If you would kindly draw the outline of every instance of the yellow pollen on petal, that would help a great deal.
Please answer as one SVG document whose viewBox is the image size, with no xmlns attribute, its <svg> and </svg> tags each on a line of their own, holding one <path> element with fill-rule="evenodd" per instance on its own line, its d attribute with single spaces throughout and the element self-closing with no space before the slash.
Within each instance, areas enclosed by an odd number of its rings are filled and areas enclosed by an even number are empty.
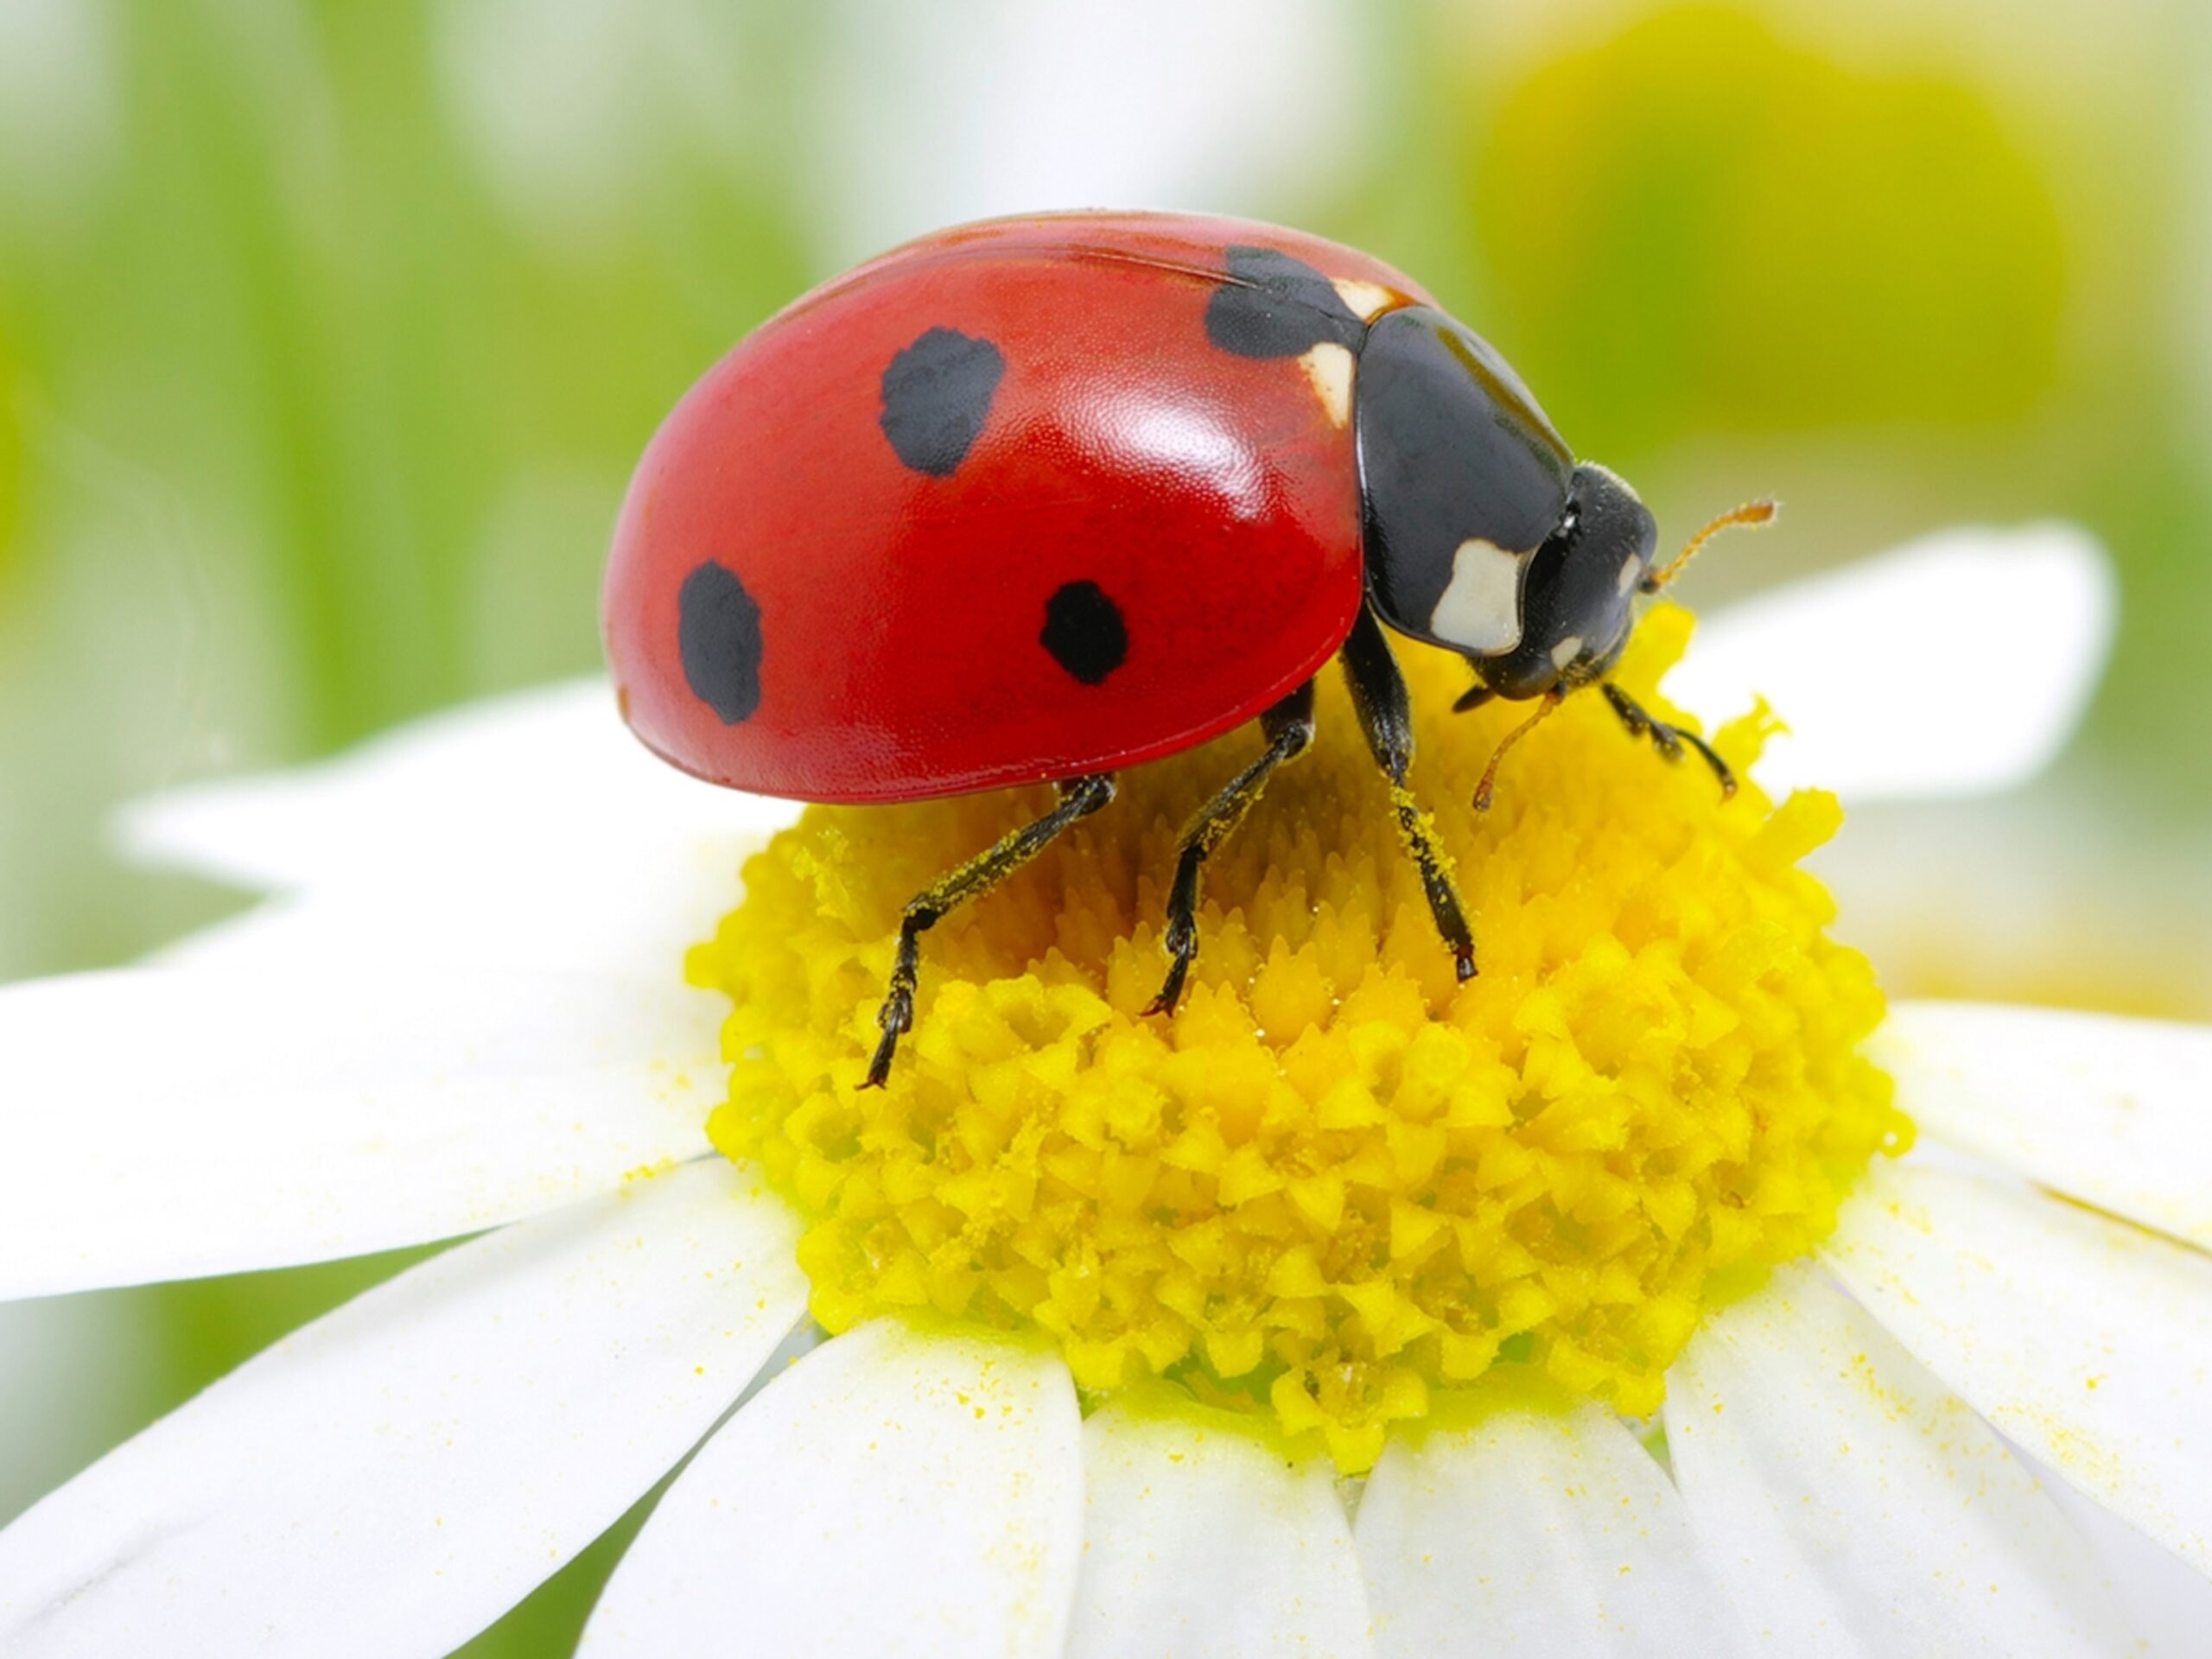
<svg viewBox="0 0 2212 1659">
<path fill-rule="evenodd" d="M 1488 814 L 1467 804 L 1490 753 L 1522 709 L 1447 712 L 1468 673 L 1456 657 L 1401 643 L 1419 724 L 1413 788 L 1453 868 L 1477 937 L 1479 976 L 1459 985 L 1338 673 L 1324 673 L 1318 739 L 1205 865 L 1199 959 L 1174 1016 L 1144 1016 L 1166 968 L 1158 937 L 1180 826 L 1257 748 L 1250 730 L 1122 775 L 1122 795 L 1000 888 L 925 935 L 916 1020 L 882 1090 L 861 1090 L 903 905 L 914 892 L 1050 803 L 1037 791 L 876 808 L 814 808 L 747 865 L 745 900 L 689 958 L 691 980 L 729 995 L 730 1093 L 709 1129 L 726 1155 L 754 1161 L 802 1215 L 814 1314 L 830 1331 L 899 1313 L 1048 1332 L 1090 1397 L 1160 1377 L 1209 1404 L 1271 1415 L 1293 1437 L 1318 1437 L 1347 1473 L 1370 1467 L 1388 1432 L 1475 1383 L 1536 1376 L 1633 1416 L 1657 1408 L 1666 1370 L 1712 1301 L 1816 1244 L 1872 1155 L 1904 1150 L 1912 1129 L 1859 1046 L 1884 1011 L 1868 963 L 1827 938 L 1832 900 L 1798 862 L 1841 823 L 1833 796 L 1801 791 L 1777 805 L 1750 781 L 1726 804 L 1702 765 L 1668 766 L 1595 696 L 1576 696 L 1511 756 Z M 1688 644 L 1688 613 L 1664 606 L 1645 617 L 1616 678 L 1642 703 L 1673 719 L 1655 683 Z M 1722 729 L 1715 746 L 1745 776 L 1772 721 L 1763 711 Z"/>
</svg>

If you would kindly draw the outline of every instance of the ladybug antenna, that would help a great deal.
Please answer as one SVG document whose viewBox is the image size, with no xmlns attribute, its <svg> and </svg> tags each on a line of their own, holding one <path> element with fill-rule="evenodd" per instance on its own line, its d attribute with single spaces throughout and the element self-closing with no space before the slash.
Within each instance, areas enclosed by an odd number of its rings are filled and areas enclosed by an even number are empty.
<svg viewBox="0 0 2212 1659">
<path fill-rule="evenodd" d="M 1491 808 L 1496 780 L 1501 764 L 1510 751 L 1529 732 L 1554 711 L 1563 699 L 1563 693 L 1555 689 L 1545 694 L 1533 713 L 1507 733 L 1498 744 L 1483 773 L 1472 799 L 1473 809 L 1478 812 L 1487 812 Z"/>
<path fill-rule="evenodd" d="M 1639 586 L 1643 594 L 1656 594 L 1675 576 L 1708 540 L 1723 530 L 1736 526 L 1762 526 L 1774 520 L 1781 505 L 1771 497 L 1748 502 L 1713 519 L 1694 535 L 1681 552 L 1662 569 L 1645 575 Z"/>
</svg>

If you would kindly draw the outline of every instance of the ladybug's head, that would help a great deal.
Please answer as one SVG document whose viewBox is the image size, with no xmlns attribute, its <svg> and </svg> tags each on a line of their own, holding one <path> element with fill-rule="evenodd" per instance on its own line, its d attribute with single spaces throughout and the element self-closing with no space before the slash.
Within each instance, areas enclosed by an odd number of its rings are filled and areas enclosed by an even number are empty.
<svg viewBox="0 0 2212 1659">
<path fill-rule="evenodd" d="M 1635 491 L 1604 467 L 1585 462 L 1575 466 L 1565 509 L 1557 525 L 1527 564 L 1520 592 L 1520 636 L 1510 652 L 1472 659 L 1484 684 L 1497 695 L 1519 700 L 1573 689 L 1597 680 L 1616 663 L 1633 628 L 1633 601 L 1650 579 L 1656 543 L 1656 523 Z"/>
</svg>

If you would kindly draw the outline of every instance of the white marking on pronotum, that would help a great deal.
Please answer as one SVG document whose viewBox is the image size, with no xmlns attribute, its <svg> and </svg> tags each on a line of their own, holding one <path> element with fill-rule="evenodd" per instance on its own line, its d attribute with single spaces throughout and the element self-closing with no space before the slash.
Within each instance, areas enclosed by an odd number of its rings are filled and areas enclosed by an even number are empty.
<svg viewBox="0 0 2212 1659">
<path fill-rule="evenodd" d="M 1471 537 L 1461 543 L 1454 553 L 1452 578 L 1432 613 L 1429 629 L 1437 638 L 1466 651 L 1492 655 L 1510 651 L 1520 642 L 1522 628 L 1519 606 L 1522 558 L 1482 538 Z"/>
<path fill-rule="evenodd" d="M 1550 657 L 1555 667 L 1563 672 L 1582 651 L 1584 642 L 1580 635 L 1571 635 L 1561 639 L 1551 649 Z"/>
<path fill-rule="evenodd" d="M 1332 425 L 1342 428 L 1351 418 L 1355 359 L 1348 347 L 1331 341 L 1313 346 L 1298 359 Z"/>
<path fill-rule="evenodd" d="M 1397 297 L 1389 289 L 1376 283 L 1353 278 L 1336 278 L 1332 284 L 1348 309 L 1363 321 L 1371 321 Z"/>
<path fill-rule="evenodd" d="M 1617 591 L 1618 595 L 1625 597 L 1641 577 L 1643 568 L 1642 559 L 1637 555 L 1631 553 L 1624 561 L 1618 580 Z"/>
</svg>

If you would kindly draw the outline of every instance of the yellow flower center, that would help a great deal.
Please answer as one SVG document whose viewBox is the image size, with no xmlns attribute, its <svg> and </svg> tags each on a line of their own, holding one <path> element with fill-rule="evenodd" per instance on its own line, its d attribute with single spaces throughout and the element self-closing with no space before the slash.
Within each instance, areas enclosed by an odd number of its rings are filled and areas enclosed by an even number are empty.
<svg viewBox="0 0 2212 1659">
<path fill-rule="evenodd" d="M 1805 791 L 1775 807 L 1751 785 L 1726 804 L 1702 766 L 1667 767 L 1593 696 L 1575 696 L 1511 756 L 1488 816 L 1466 805 L 1492 745 L 1523 708 L 1448 713 L 1466 669 L 1445 653 L 1402 646 L 1421 724 L 1414 782 L 1451 855 L 1477 931 L 1480 976 L 1459 986 L 1338 675 L 1325 674 L 1318 740 L 1206 866 L 1201 952 L 1184 1006 L 1170 1019 L 1141 1015 L 1164 971 L 1158 935 L 1179 830 L 1194 807 L 1250 756 L 1249 731 L 1122 775 L 1122 794 L 1006 885 L 925 935 L 917 1021 L 882 1091 L 860 1090 L 904 902 L 934 877 L 1042 809 L 1044 796 L 994 794 L 891 808 L 813 809 L 747 864 L 746 899 L 689 961 L 693 981 L 728 993 L 731 1096 L 709 1124 L 717 1147 L 760 1164 L 808 1222 L 799 1254 L 825 1328 L 899 1312 L 1049 1332 L 1090 1394 L 1163 1376 L 1210 1402 L 1273 1414 L 1293 1435 L 1318 1433 L 1346 1473 L 1371 1465 L 1388 1427 L 1499 1368 L 1530 1368 L 1632 1416 L 1657 1407 L 1664 1373 L 1710 1301 L 1815 1244 L 1870 1156 L 1910 1142 L 1886 1078 L 1857 1052 L 1884 1009 L 1866 961 L 1825 937 L 1832 901 L 1797 862 L 1841 822 L 1834 797 Z M 1618 678 L 1642 702 L 1688 642 L 1688 614 L 1662 607 L 1645 619 Z M 1717 746 L 1743 772 L 1770 727 L 1762 713 L 1724 728 Z"/>
</svg>

